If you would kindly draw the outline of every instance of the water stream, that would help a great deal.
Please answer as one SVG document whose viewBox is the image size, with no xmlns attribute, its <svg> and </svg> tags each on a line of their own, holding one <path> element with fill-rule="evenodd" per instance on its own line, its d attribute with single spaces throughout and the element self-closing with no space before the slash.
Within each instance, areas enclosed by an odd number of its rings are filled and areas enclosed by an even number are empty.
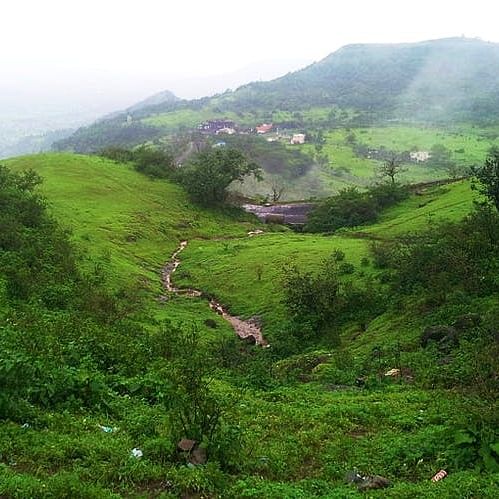
<svg viewBox="0 0 499 499">
<path fill-rule="evenodd" d="M 225 319 L 232 327 L 239 338 L 249 340 L 254 340 L 254 343 L 266 347 L 270 346 L 263 336 L 259 321 L 252 319 L 244 320 L 238 317 L 232 316 L 225 307 L 212 298 L 209 302 L 210 309 Z M 182 251 L 187 247 L 189 241 L 182 241 L 167 264 L 162 268 L 162 281 L 165 291 L 181 296 L 194 297 L 205 297 L 204 293 L 199 290 L 191 288 L 179 288 L 174 286 L 171 278 L 181 263 L 179 256 Z M 161 298 L 164 302 L 168 296 L 162 296 Z"/>
</svg>

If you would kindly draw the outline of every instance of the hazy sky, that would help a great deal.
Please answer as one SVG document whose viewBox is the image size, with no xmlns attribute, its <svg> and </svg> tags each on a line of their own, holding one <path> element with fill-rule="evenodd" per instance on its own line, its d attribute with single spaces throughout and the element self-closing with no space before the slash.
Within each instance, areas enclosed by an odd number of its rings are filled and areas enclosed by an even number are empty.
<svg viewBox="0 0 499 499">
<path fill-rule="evenodd" d="M 20 102 L 43 109 L 72 102 L 71 112 L 92 107 L 113 109 L 130 104 L 152 93 L 169 87 L 182 98 L 205 94 L 251 79 L 268 78 L 321 58 L 345 44 L 363 42 L 402 42 L 463 35 L 499 42 L 496 0 L 451 1 L 429 0 L 406 1 L 400 0 L 259 0 L 247 1 L 225 0 L 208 1 L 194 0 L 1 0 L 0 59 L 0 112 L 17 112 Z M 274 74 L 267 61 L 277 61 Z M 213 76 L 235 72 L 225 77 Z"/>
</svg>

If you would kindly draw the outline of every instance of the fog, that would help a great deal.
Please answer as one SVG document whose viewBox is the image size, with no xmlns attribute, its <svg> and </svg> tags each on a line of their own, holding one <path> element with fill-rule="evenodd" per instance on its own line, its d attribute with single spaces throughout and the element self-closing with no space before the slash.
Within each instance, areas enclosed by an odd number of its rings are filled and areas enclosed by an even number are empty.
<svg viewBox="0 0 499 499">
<path fill-rule="evenodd" d="M 320 59 L 345 44 L 373 42 L 408 42 L 450 36 L 475 36 L 492 41 L 499 41 L 495 20 L 498 9 L 492 0 L 479 0 L 463 4 L 447 1 L 402 2 L 393 0 L 334 2 L 320 0 L 271 2 L 260 0 L 242 3 L 225 0 L 219 2 L 146 0 L 140 2 L 125 0 L 79 0 L 11 1 L 2 2 L 2 28 L 0 32 L 0 145 L 26 135 L 59 128 L 77 127 L 109 112 L 124 108 L 158 91 L 169 89 L 182 98 L 200 97 L 236 87 L 251 80 L 270 79 Z"/>
</svg>

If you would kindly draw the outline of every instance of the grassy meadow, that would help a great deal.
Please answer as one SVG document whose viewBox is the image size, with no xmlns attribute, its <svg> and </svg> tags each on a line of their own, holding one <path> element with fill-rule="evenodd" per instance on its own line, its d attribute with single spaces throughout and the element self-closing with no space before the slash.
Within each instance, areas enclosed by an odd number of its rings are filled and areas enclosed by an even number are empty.
<svg viewBox="0 0 499 499">
<path fill-rule="evenodd" d="M 83 257 L 82 266 L 103 263 L 114 287 L 142 282 L 146 289 L 141 320 L 146 326 L 143 342 L 150 341 L 141 374 L 126 374 L 137 360 L 127 356 L 123 372 L 115 373 L 111 364 L 106 380 L 115 394 L 106 405 L 93 409 L 64 400 L 55 408 L 40 408 L 27 404 L 25 412 L 0 424 L 0 496 L 8 498 L 259 498 L 263 499 L 354 498 L 495 498 L 499 489 L 499 473 L 478 471 L 473 465 L 459 466 L 455 449 L 456 431 L 485 404 L 458 389 L 446 389 L 382 375 L 387 370 L 408 362 L 424 373 L 428 362 L 417 343 L 426 319 L 418 306 L 387 312 L 370 322 L 363 333 L 353 326 L 342 328 L 339 345 L 308 346 L 285 358 L 272 348 L 286 321 L 281 280 L 283 268 L 290 263 L 314 273 L 337 250 L 344 252 L 344 262 L 355 266 L 343 279 L 366 283 L 381 272 L 373 264 L 369 249 L 372 241 L 386 240 L 427 227 L 439 220 L 460 220 L 471 210 L 475 195 L 467 181 L 425 189 L 384 212 L 376 224 L 345 230 L 333 235 L 293 233 L 289 230 L 262 226 L 257 220 L 236 210 L 206 210 L 191 203 L 179 186 L 163 180 L 154 181 L 134 171 L 132 167 L 96 157 L 65 154 L 45 154 L 8 160 L 6 164 L 15 171 L 32 168 L 45 179 L 41 188 L 51 212 L 71 233 L 71 240 Z M 162 320 L 199 328 L 207 360 L 216 352 L 219 360 L 209 375 L 209 388 L 225 405 L 223 425 L 216 444 L 217 459 L 210 459 L 206 465 L 189 465 L 177 450 L 173 429 L 178 422 L 170 407 L 164 349 L 168 338 L 150 331 L 159 328 Z M 218 299 L 236 316 L 259 316 L 271 345 L 267 350 L 241 344 L 223 319 L 210 311 L 205 298 L 173 297 L 159 304 L 161 268 L 182 240 L 189 240 L 173 280 L 176 285 L 196 288 Z M 327 134 L 326 154 L 350 167 L 352 175 L 367 181 L 375 164 L 351 157 L 341 131 Z M 364 492 L 345 482 L 345 475 L 352 470 L 388 477 L 392 487 Z M 126 338 L 105 339 L 103 350 L 118 348 Z M 485 314 L 494 297 L 472 302 Z M 436 484 L 430 478 L 443 467 L 450 475 Z M 364 387 L 357 386 L 355 380 L 363 370 L 370 373 Z M 144 451 L 141 460 L 130 456 L 134 447 Z M 266 233 L 249 238 L 247 232 L 259 228 Z M 378 141 L 373 130 L 369 140 Z"/>
</svg>

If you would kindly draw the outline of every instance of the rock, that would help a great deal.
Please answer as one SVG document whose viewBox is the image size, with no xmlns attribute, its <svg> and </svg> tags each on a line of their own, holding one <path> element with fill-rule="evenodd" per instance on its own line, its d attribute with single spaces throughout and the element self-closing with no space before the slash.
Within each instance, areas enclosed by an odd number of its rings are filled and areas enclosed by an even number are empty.
<svg viewBox="0 0 499 499">
<path fill-rule="evenodd" d="M 194 448 L 196 444 L 196 440 L 186 439 L 184 438 L 179 441 L 177 445 L 177 448 L 182 451 L 187 452 L 191 452 Z"/>
<path fill-rule="evenodd" d="M 207 460 L 207 456 L 206 451 L 205 449 L 200 447 L 196 447 L 192 452 L 189 459 L 189 462 L 194 465 L 200 465 L 205 464 Z"/>
<path fill-rule="evenodd" d="M 388 479 L 378 475 L 373 476 L 364 477 L 362 482 L 358 484 L 358 488 L 363 491 L 368 490 L 380 489 L 388 487 L 392 484 Z"/>
<path fill-rule="evenodd" d="M 394 368 L 392 369 L 391 369 L 384 374 L 387 377 L 398 377 L 402 374 L 401 373 L 400 369 Z"/>
<path fill-rule="evenodd" d="M 357 377 L 355 381 L 355 385 L 358 387 L 364 387 L 366 383 L 366 379 L 363 377 Z"/>
<path fill-rule="evenodd" d="M 430 326 L 426 327 L 422 334 L 421 339 L 421 347 L 427 347 L 430 341 L 434 341 L 438 343 L 442 346 L 455 346 L 458 342 L 458 336 L 457 331 L 454 327 L 443 325 L 439 325 L 435 326 Z"/>
<path fill-rule="evenodd" d="M 466 331 L 473 328 L 477 326 L 481 323 L 481 318 L 479 314 L 473 313 L 469 313 L 460 316 L 455 319 L 452 325 L 454 328 L 460 331 Z"/>
<path fill-rule="evenodd" d="M 346 473 L 345 480 L 348 483 L 354 483 L 359 484 L 361 483 L 366 479 L 360 475 L 355 469 L 354 471 L 350 471 Z"/>
<path fill-rule="evenodd" d="M 216 329 L 218 326 L 217 322 L 213 319 L 209 318 L 204 321 L 204 324 L 208 327 L 212 329 Z"/>
<path fill-rule="evenodd" d="M 243 338 L 242 337 L 242 342 L 248 345 L 255 345 L 256 343 L 256 339 L 253 335 L 249 335 Z"/>
</svg>

